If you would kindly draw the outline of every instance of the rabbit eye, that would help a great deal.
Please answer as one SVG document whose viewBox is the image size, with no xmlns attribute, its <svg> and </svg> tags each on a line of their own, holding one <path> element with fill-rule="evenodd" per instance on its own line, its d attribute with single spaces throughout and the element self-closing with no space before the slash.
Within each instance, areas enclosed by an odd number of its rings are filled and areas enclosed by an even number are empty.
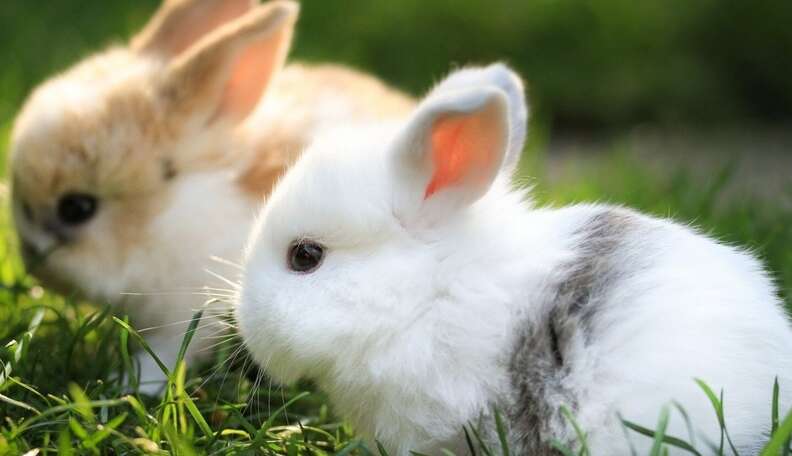
<svg viewBox="0 0 792 456">
<path fill-rule="evenodd" d="M 303 273 L 307 273 L 312 272 L 320 266 L 324 256 L 324 247 L 317 243 L 309 240 L 302 240 L 294 242 L 290 247 L 288 254 L 288 260 L 289 268 L 293 271 Z"/>
<path fill-rule="evenodd" d="M 57 215 L 59 220 L 65 224 L 70 225 L 78 225 L 84 223 L 94 216 L 98 207 L 98 200 L 93 195 L 78 193 L 71 193 L 63 196 L 59 201 L 57 207 Z"/>
</svg>

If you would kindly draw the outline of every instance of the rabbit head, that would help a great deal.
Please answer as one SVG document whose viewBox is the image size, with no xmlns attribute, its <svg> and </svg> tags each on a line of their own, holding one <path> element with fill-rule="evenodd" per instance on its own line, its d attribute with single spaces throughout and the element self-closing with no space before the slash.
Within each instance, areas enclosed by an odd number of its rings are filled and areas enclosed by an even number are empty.
<svg viewBox="0 0 792 456">
<path fill-rule="evenodd" d="M 231 165 L 236 155 L 246 147 L 237 131 L 285 61 L 297 13 L 296 3 L 278 0 L 257 6 L 252 0 L 166 0 L 150 21 L 128 46 L 115 47 L 88 58 L 35 88 L 19 114 L 12 132 L 10 164 L 14 217 L 28 269 L 49 286 L 83 294 L 92 299 L 115 299 L 126 287 L 124 277 L 129 275 L 130 255 L 151 249 L 152 219 L 175 204 L 171 190 L 175 182 L 201 171 Z"/>
<path fill-rule="evenodd" d="M 436 343 L 443 344 L 438 328 L 448 328 L 455 315 L 432 313 L 438 303 L 449 299 L 442 282 L 457 281 L 458 270 L 448 270 L 447 260 L 458 249 L 472 220 L 470 215 L 489 193 L 505 190 L 523 146 L 527 113 L 521 81 L 506 66 L 499 65 L 461 70 L 448 77 L 423 100 L 406 123 L 373 125 L 336 129 L 318 138 L 275 188 L 253 230 L 248 247 L 242 289 L 236 311 L 239 328 L 252 354 L 275 379 L 286 382 L 309 376 L 330 392 L 338 407 L 364 431 L 377 424 L 354 418 L 361 409 L 377 406 L 394 410 L 409 408 L 390 402 L 376 385 L 391 382 L 394 390 L 403 390 L 404 382 L 429 374 L 440 356 Z M 338 395 L 353 394 L 345 407 Z M 370 404 L 361 392 L 375 393 Z M 393 440 L 406 439 L 409 433 L 398 433 Z M 465 408 L 465 399 L 450 401 Z M 471 351 L 471 361 L 481 349 Z"/>
</svg>

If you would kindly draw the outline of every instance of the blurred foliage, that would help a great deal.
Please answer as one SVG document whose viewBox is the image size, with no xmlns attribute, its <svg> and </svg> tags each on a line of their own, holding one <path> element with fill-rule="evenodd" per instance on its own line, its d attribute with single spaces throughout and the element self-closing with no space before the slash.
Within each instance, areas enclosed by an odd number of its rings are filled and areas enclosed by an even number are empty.
<svg viewBox="0 0 792 456">
<path fill-rule="evenodd" d="M 334 57 L 368 68 L 412 90 L 420 90 L 447 71 L 449 63 L 459 65 L 503 59 L 517 67 L 529 81 L 534 102 L 557 121 L 567 125 L 598 126 L 647 121 L 720 121 L 749 116 L 775 120 L 792 115 L 792 58 L 792 2 L 786 0 L 752 1 L 619 0 L 597 1 L 554 0 L 430 1 L 368 2 L 360 0 L 343 0 L 334 2 L 308 1 L 303 12 L 297 54 L 320 58 L 331 52 Z"/>
<path fill-rule="evenodd" d="M 366 69 L 411 92 L 420 93 L 454 66 L 504 59 L 522 72 L 529 82 L 534 109 L 552 121 L 554 126 L 591 128 L 619 127 L 640 122 L 703 124 L 740 121 L 786 121 L 792 117 L 792 0 L 697 0 L 618 0 L 596 1 L 564 0 L 431 0 L 369 1 L 365 0 L 304 0 L 294 58 L 339 61 Z M 128 37 L 142 25 L 159 1 L 153 0 L 51 0 L 45 3 L 25 0 L 6 0 L 0 10 L 0 57 L 5 64 L 0 74 L 0 118 L 8 120 L 31 87 L 44 77 L 112 41 Z"/>
</svg>

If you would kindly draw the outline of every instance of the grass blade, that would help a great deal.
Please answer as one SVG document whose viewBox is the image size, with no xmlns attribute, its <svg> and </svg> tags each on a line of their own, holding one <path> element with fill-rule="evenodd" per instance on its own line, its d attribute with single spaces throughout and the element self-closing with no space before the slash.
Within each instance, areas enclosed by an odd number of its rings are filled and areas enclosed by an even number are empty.
<svg viewBox="0 0 792 456">
<path fill-rule="evenodd" d="M 696 450 L 696 448 L 689 443 L 679 438 L 667 435 L 662 435 L 663 443 L 685 450 L 694 455 L 698 456 L 702 456 L 700 452 Z M 624 419 L 622 419 L 622 423 L 629 429 L 644 436 L 652 438 L 656 437 L 656 432 L 649 429 Z"/>
<path fill-rule="evenodd" d="M 76 404 L 65 404 L 42 411 L 39 415 L 32 417 L 24 421 L 11 432 L 8 434 L 8 438 L 14 439 L 26 432 L 34 424 L 42 420 L 42 419 L 68 411 L 76 411 L 77 407 Z M 112 407 L 121 406 L 127 403 L 127 401 L 123 399 L 113 399 L 111 400 L 103 400 L 93 401 L 87 404 L 81 404 L 92 408 L 97 408 L 105 406 Z"/>
<path fill-rule="evenodd" d="M 722 389 L 720 395 L 721 413 L 724 417 L 723 426 L 723 431 L 730 448 L 734 456 L 739 456 L 739 453 L 736 448 L 731 439 L 727 428 L 725 422 L 724 393 Z"/>
<path fill-rule="evenodd" d="M 102 426 L 102 428 L 93 434 L 87 441 L 90 447 L 95 447 L 102 441 L 111 435 L 112 431 L 121 425 L 126 419 L 128 415 L 127 413 L 123 413 L 110 421 L 106 424 Z"/>
<path fill-rule="evenodd" d="M 26 330 L 20 339 L 20 342 L 13 346 L 10 362 L 4 363 L 3 368 L 0 372 L 0 388 L 2 388 L 11 376 L 14 367 L 23 359 L 24 359 L 30 345 L 32 339 L 39 327 L 44 316 L 45 309 L 41 308 L 34 315 Z"/>
<path fill-rule="evenodd" d="M 245 430 L 251 437 L 256 435 L 257 430 L 242 414 L 237 407 L 228 407 L 228 410 L 237 420 Z"/>
<path fill-rule="evenodd" d="M 18 401 L 2 394 L 0 394 L 0 401 L 2 401 L 15 406 L 31 411 L 36 414 L 39 415 L 41 412 L 34 407 L 30 405 L 20 401 Z"/>
<path fill-rule="evenodd" d="M 185 393 L 181 398 L 184 402 L 187 409 L 193 419 L 197 424 L 203 433 L 210 441 L 214 440 L 214 434 L 209 425 L 203 416 L 198 409 L 191 397 Z"/>
<path fill-rule="evenodd" d="M 477 456 L 477 453 L 467 428 L 467 426 L 463 426 L 463 429 L 467 446 L 469 451 L 470 451 L 470 456 Z"/>
<path fill-rule="evenodd" d="M 295 396 L 273 412 L 263 424 L 257 432 L 254 440 L 252 444 L 252 449 L 257 449 L 265 441 L 267 432 L 272 426 L 276 418 L 290 406 L 300 400 L 310 395 L 310 392 L 305 391 Z"/>
<path fill-rule="evenodd" d="M 777 456 L 783 452 L 781 451 L 787 452 L 790 438 L 792 438 L 792 411 L 791 409 L 785 418 L 780 424 L 770 441 L 762 451 L 759 456 Z"/>
<path fill-rule="evenodd" d="M 669 419 L 669 410 L 667 406 L 664 406 L 661 410 L 660 416 L 658 422 L 654 436 L 654 441 L 650 453 L 653 456 L 661 456 L 665 434 L 668 425 Z"/>
<path fill-rule="evenodd" d="M 358 440 L 354 440 L 346 445 L 346 446 L 336 453 L 335 456 L 345 456 L 351 454 L 351 452 L 355 450 L 364 448 L 362 441 Z"/>
<path fill-rule="evenodd" d="M 771 421 L 771 435 L 775 434 L 779 426 L 779 386 L 778 379 L 776 376 L 774 383 L 772 398 Z"/>
<path fill-rule="evenodd" d="M 564 456 L 575 456 L 574 452 L 567 446 L 561 442 L 555 439 L 550 442 L 551 446 L 559 452 Z"/>
<path fill-rule="evenodd" d="M 388 452 L 386 450 L 379 440 L 377 440 L 376 443 L 377 448 L 379 453 L 380 453 L 380 456 L 389 456 Z"/>
<path fill-rule="evenodd" d="M 695 381 L 703 391 L 709 399 L 716 413 L 721 432 L 718 453 L 722 456 L 725 442 L 725 424 L 723 414 L 723 409 L 720 401 L 711 388 L 701 379 L 694 379 Z"/>
<path fill-rule="evenodd" d="M 139 373 L 135 371 L 129 351 L 128 338 L 129 340 L 129 333 L 123 326 L 119 331 L 119 340 L 122 359 L 122 363 L 124 370 L 124 375 L 135 393 L 139 390 L 139 382 L 140 380 Z M 128 326 L 128 317 L 124 317 L 124 321 Z"/>
<path fill-rule="evenodd" d="M 476 428 L 471 425 L 473 424 L 469 424 L 470 428 L 473 433 L 482 452 L 487 456 L 492 456 L 492 454 L 490 450 L 483 440 Z"/>
<path fill-rule="evenodd" d="M 61 456 L 73 456 L 74 452 L 72 447 L 70 434 L 68 428 L 64 427 L 58 434 L 57 449 L 58 447 L 57 454 Z"/>
<path fill-rule="evenodd" d="M 617 416 L 621 425 L 624 437 L 627 442 L 629 449 L 629 456 L 638 456 L 636 449 L 630 436 L 631 429 L 625 424 L 625 420 L 621 414 L 617 412 Z"/>
<path fill-rule="evenodd" d="M 695 434 L 692 423 L 689 416 L 684 408 L 679 402 L 673 401 L 672 404 L 678 411 L 682 416 L 685 422 L 687 429 L 688 434 L 689 442 L 692 447 L 695 447 Z"/>
<path fill-rule="evenodd" d="M 72 382 L 68 387 L 69 392 L 73 399 L 74 410 L 82 416 L 85 420 L 92 422 L 96 422 L 96 417 L 90 404 L 90 400 L 82 389 Z"/>
<path fill-rule="evenodd" d="M 267 420 L 262 426 L 259 431 L 260 432 L 265 431 L 271 427 L 278 415 L 286 411 L 288 407 L 300 400 L 310 395 L 310 392 L 306 391 L 295 396 L 273 412 Z"/>
<path fill-rule="evenodd" d="M 496 429 L 499 439 L 503 456 L 509 456 L 509 448 L 506 429 L 502 418 L 497 408 L 493 409 L 496 425 Z"/>
<path fill-rule="evenodd" d="M 580 445 L 579 455 L 589 455 L 590 451 L 587 445 L 587 436 L 575 419 L 570 409 L 565 405 L 561 405 L 560 411 L 567 421 L 572 425 Z"/>
<path fill-rule="evenodd" d="M 166 366 L 151 348 L 142 336 L 129 324 L 125 321 L 114 316 L 113 319 L 116 323 L 126 330 L 140 343 L 142 347 L 154 360 L 163 373 L 169 378 L 171 377 L 170 369 Z"/>
<path fill-rule="evenodd" d="M 205 310 L 202 309 L 194 314 L 186 331 L 180 347 L 177 358 L 176 365 L 178 365 L 184 358 L 186 354 L 187 349 L 194 336 L 195 332 Z"/>
</svg>

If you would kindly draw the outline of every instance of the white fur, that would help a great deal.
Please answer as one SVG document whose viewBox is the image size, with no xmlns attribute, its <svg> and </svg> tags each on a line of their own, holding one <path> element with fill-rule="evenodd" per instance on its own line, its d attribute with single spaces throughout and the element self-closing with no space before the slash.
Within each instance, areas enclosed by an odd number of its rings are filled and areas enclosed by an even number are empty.
<svg viewBox="0 0 792 456">
<path fill-rule="evenodd" d="M 414 183 L 393 169 L 405 147 L 419 147 L 409 140 L 423 124 L 362 126 L 338 129 L 319 138 L 275 189 L 251 235 L 237 316 L 240 329 L 255 358 L 278 380 L 289 383 L 303 376 L 315 379 L 337 407 L 368 439 L 381 441 L 394 455 L 406 455 L 410 449 L 434 454 L 440 447 L 462 449 L 462 425 L 473 422 L 493 404 L 502 404 L 511 398 L 507 364 L 518 332 L 539 310 L 533 304 L 549 300 L 541 292 L 555 269 L 575 257 L 574 232 L 606 207 L 587 204 L 560 209 L 534 208 L 507 184 L 522 141 L 513 113 L 525 108 L 520 85 L 515 89 L 513 73 L 501 65 L 482 73 L 460 71 L 439 86 L 415 116 L 419 118 L 436 97 L 458 91 L 499 88 L 509 101 L 512 142 L 505 153 L 503 170 L 486 195 L 458 210 L 449 209 L 453 192 L 442 192 L 424 202 L 415 199 Z M 634 274 L 619 283 L 599 312 L 591 346 L 571 353 L 573 367 L 567 386 L 583 393 L 576 411 L 594 454 L 625 454 L 628 447 L 615 413 L 652 428 L 662 405 L 676 399 L 686 407 L 700 438 L 719 439 L 714 412 L 692 378 L 704 379 L 717 391 L 724 388 L 726 417 L 734 442 L 742 448 L 758 448 L 768 429 L 772 379 L 779 376 L 784 411 L 792 398 L 792 333 L 774 288 L 760 264 L 746 252 L 717 243 L 694 230 L 665 220 L 634 215 L 643 237 L 627 240 L 641 247 L 623 259 Z M 293 241 L 305 238 L 322 243 L 327 251 L 323 264 L 311 274 L 297 274 L 287 268 L 287 250 Z M 413 223 L 403 212 L 405 201 L 413 201 L 420 223 Z M 673 417 L 669 433 L 687 437 L 682 419 Z M 447 211 L 438 221 L 426 213 L 428 206 Z M 650 439 L 633 439 L 639 450 L 649 448 Z"/>
<path fill-rule="evenodd" d="M 205 307 L 210 297 L 204 294 L 209 289 L 231 290 L 230 285 L 212 274 L 236 281 L 241 271 L 232 265 L 241 263 L 241 241 L 246 235 L 258 207 L 251 199 L 244 196 L 233 182 L 237 174 L 229 170 L 221 170 L 187 174 L 174 183 L 169 195 L 169 205 L 151 224 L 151 243 L 135 250 L 118 275 L 107 276 L 103 271 L 96 271 L 94 276 L 84 278 L 84 283 L 104 284 L 103 295 L 119 304 L 121 311 L 133 316 L 136 327 L 143 329 L 148 342 L 161 359 L 169 366 L 173 366 L 187 325 L 194 312 Z M 217 342 L 225 327 L 218 318 L 227 308 L 226 302 L 216 302 L 206 310 L 200 325 L 201 329 L 190 346 L 189 356 L 203 354 Z M 160 387 L 164 378 L 159 368 L 148 354 L 142 352 L 139 357 L 144 391 L 153 392 Z M 210 238 L 205 233 L 215 233 Z"/>
</svg>

